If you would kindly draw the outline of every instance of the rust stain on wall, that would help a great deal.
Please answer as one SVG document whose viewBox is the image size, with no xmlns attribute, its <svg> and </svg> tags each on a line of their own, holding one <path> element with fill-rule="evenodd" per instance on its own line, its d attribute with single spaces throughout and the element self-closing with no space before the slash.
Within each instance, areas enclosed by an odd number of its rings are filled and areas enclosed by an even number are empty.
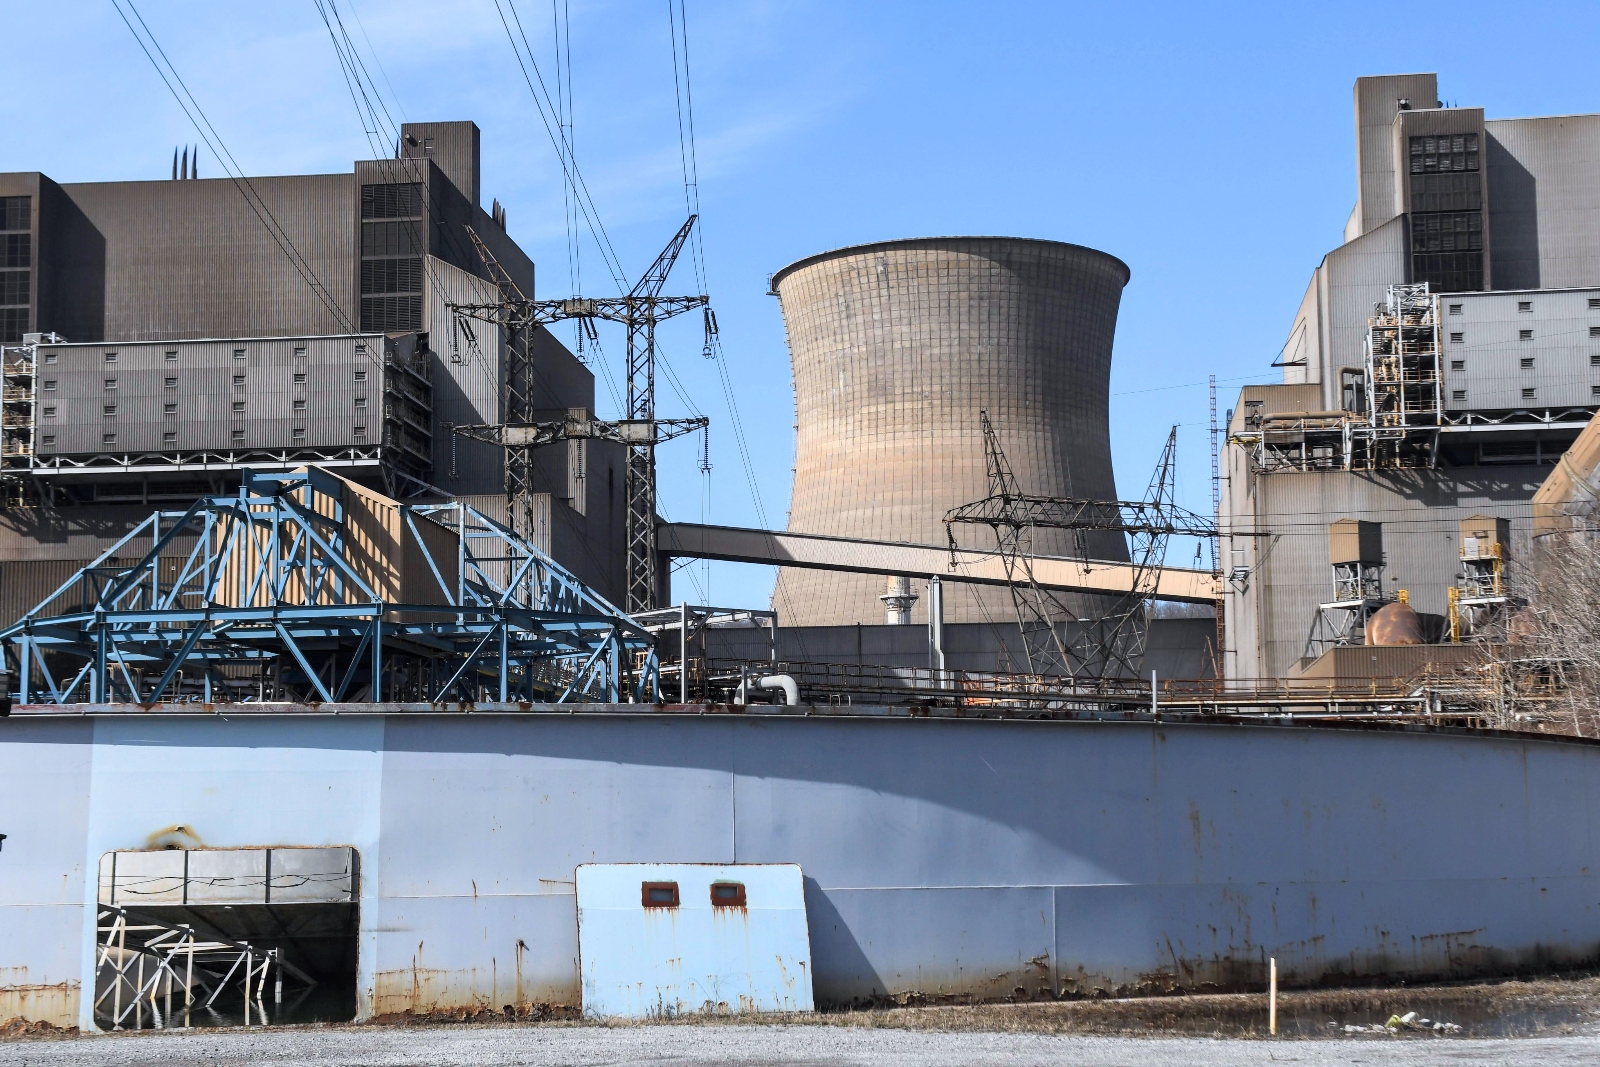
<svg viewBox="0 0 1600 1067">
<path fill-rule="evenodd" d="M 81 985 L 76 981 L 64 981 L 56 984 L 32 984 L 21 982 L 0 985 L 0 1021 L 19 1018 L 31 1022 L 43 1022 L 62 1027 L 77 1026 Z M 25 978 L 27 967 L 5 969 L 12 974 L 20 973 Z"/>
</svg>

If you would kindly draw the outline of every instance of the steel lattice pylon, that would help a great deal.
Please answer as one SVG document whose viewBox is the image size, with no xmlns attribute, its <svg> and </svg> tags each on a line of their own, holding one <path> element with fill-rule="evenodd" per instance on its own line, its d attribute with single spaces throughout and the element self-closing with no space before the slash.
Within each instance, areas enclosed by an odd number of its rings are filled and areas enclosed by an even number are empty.
<svg viewBox="0 0 1600 1067">
<path fill-rule="evenodd" d="M 692 214 L 628 294 L 610 298 L 574 298 L 540 301 L 527 299 L 501 285 L 503 300 L 493 304 L 449 304 L 453 317 L 452 352 L 459 351 L 458 335 L 464 335 L 469 345 L 477 344 L 468 320 L 478 320 L 501 326 L 509 337 L 525 337 L 532 329 L 566 319 L 613 321 L 626 326 L 626 390 L 624 420 L 608 423 L 592 420 L 586 425 L 605 428 L 595 433 L 555 431 L 564 424 L 534 424 L 530 410 L 516 406 L 517 385 L 509 386 L 504 424 L 452 427 L 454 433 L 523 450 L 553 441 L 583 436 L 622 441 L 628 450 L 625 471 L 627 573 L 625 607 L 631 612 L 657 607 L 658 562 L 655 548 L 657 486 L 654 446 L 679 433 L 665 432 L 693 422 L 691 428 L 704 428 L 706 420 L 657 420 L 655 416 L 656 326 L 663 321 L 709 304 L 707 296 L 660 296 L 661 289 L 697 218 Z M 516 430 L 541 431 L 543 439 L 531 445 Z M 529 367 L 513 358 L 510 363 L 525 382 Z M 512 514 L 519 513 L 517 491 L 526 495 L 528 488 L 512 489 Z M 493 262 L 486 249 L 479 250 L 487 265 Z M 517 462 L 508 462 L 508 475 Z M 528 469 L 525 457 L 519 469 Z"/>
<path fill-rule="evenodd" d="M 1091 680 L 1139 674 L 1146 641 L 1149 608 L 1164 563 L 1168 538 L 1174 534 L 1214 538 L 1215 524 L 1174 505 L 1176 427 L 1170 432 L 1143 501 L 1129 501 L 1031 496 L 1021 491 L 986 411 L 980 413 L 990 494 L 983 499 L 951 510 L 944 518 L 952 551 L 957 549 L 956 527 L 964 524 L 990 527 L 1006 573 L 1030 673 Z M 1041 587 L 1033 575 L 1035 530 L 1072 530 L 1079 558 L 1090 559 L 1083 536 L 1086 531 L 1118 531 L 1128 536 L 1133 575 L 1129 592 L 1116 598 L 1111 609 L 1095 618 L 1083 619 L 1070 608 L 1063 594 Z"/>
</svg>

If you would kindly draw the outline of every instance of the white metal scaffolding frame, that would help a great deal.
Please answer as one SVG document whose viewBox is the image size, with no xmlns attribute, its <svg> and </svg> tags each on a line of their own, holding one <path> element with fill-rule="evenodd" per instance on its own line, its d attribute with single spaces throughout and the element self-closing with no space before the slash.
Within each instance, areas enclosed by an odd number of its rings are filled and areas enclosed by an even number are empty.
<svg viewBox="0 0 1600 1067">
<path fill-rule="evenodd" d="M 266 1003 L 267 983 L 271 977 L 273 1014 L 281 1013 L 286 978 L 301 987 L 301 1000 L 318 984 L 315 979 L 282 958 L 281 952 L 214 935 L 204 936 L 188 925 L 176 925 L 109 905 L 99 905 L 97 915 L 94 1017 L 106 1029 L 191 1028 L 197 1009 L 221 1022 L 214 1005 L 229 988 L 236 988 L 243 1004 L 243 1025 L 270 1025 Z M 196 995 L 197 987 L 206 995 L 202 1002 Z"/>
</svg>

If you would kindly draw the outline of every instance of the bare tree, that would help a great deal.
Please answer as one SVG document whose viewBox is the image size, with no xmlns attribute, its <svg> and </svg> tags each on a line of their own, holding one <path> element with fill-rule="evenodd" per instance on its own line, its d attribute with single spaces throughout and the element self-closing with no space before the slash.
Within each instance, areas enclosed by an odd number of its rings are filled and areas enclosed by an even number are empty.
<svg viewBox="0 0 1600 1067">
<path fill-rule="evenodd" d="M 1476 665 L 1483 716 L 1490 727 L 1600 737 L 1600 530 L 1583 528 L 1545 534 L 1507 565 L 1508 601 L 1476 626 L 1482 657 Z"/>
</svg>

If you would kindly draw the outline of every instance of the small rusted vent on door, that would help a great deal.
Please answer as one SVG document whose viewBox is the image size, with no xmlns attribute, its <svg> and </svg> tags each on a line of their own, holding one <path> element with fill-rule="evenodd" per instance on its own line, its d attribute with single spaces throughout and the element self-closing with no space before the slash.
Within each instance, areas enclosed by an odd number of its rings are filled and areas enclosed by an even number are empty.
<svg viewBox="0 0 1600 1067">
<path fill-rule="evenodd" d="M 742 883 L 730 882 L 714 882 L 710 887 L 710 899 L 714 908 L 742 908 L 746 906 L 746 892 L 745 887 Z"/>
<path fill-rule="evenodd" d="M 680 904 L 679 886 L 677 882 L 642 882 L 641 899 L 644 908 L 677 908 Z"/>
</svg>

